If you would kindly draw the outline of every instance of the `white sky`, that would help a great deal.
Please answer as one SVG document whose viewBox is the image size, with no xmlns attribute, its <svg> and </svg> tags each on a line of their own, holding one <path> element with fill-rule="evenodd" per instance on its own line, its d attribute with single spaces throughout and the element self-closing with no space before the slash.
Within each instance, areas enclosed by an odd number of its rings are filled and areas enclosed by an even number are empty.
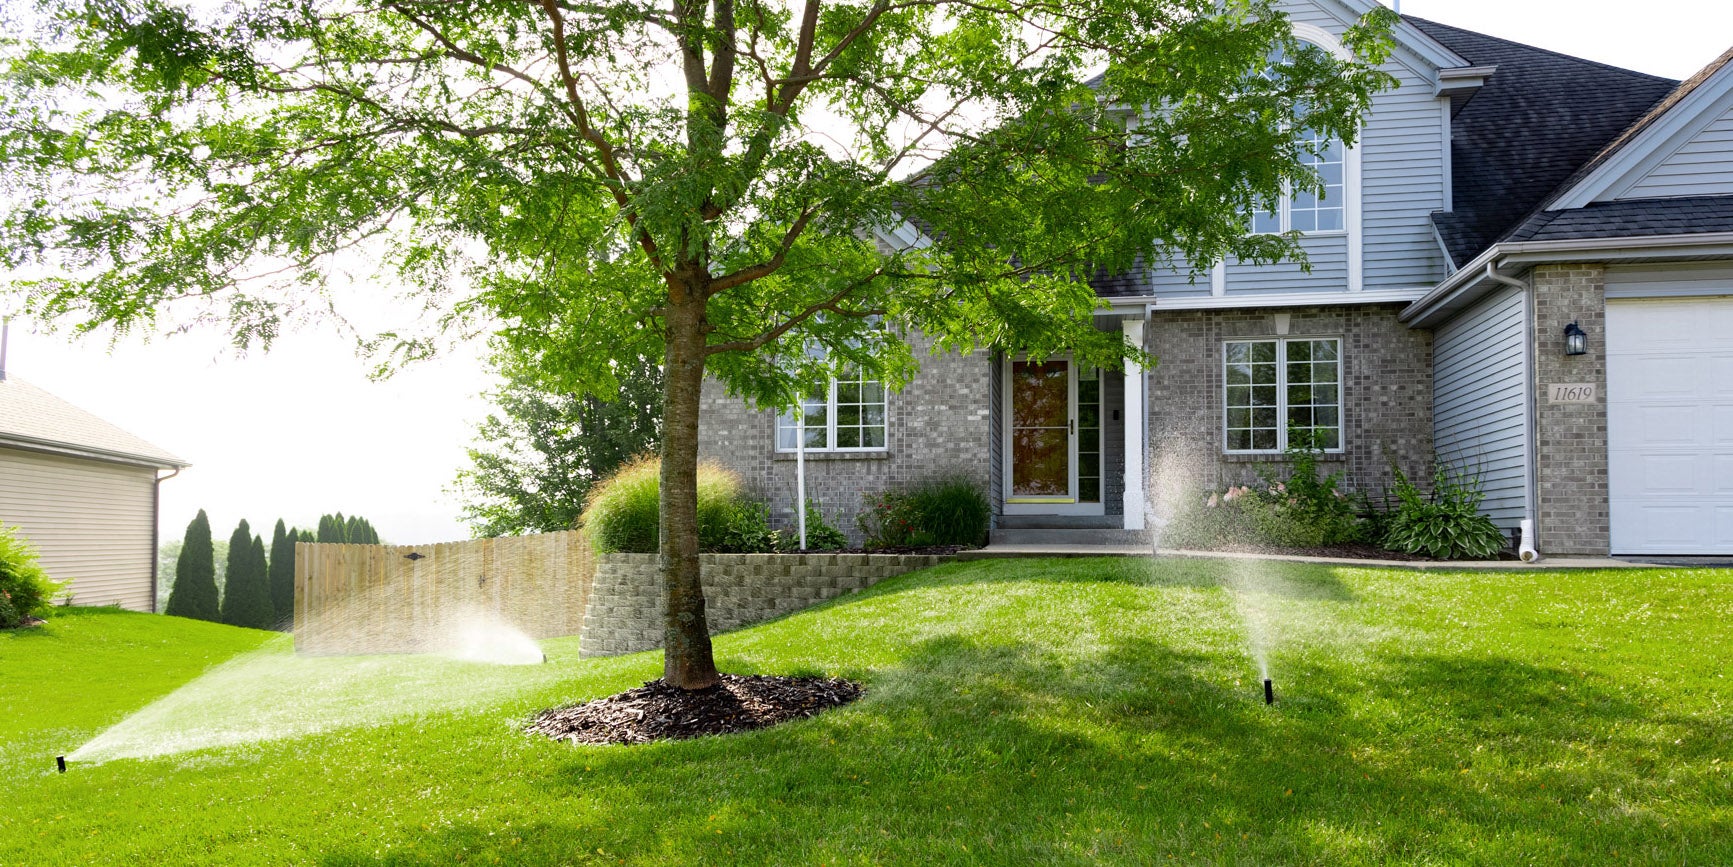
<svg viewBox="0 0 1733 867">
<path fill-rule="evenodd" d="M 110 353 L 102 339 L 71 343 L 63 336 L 34 333 L 28 322 L 13 321 L 9 371 L 190 461 L 195 465 L 162 486 L 162 539 L 177 539 L 199 507 L 209 511 L 215 537 L 224 539 L 243 516 L 266 536 L 277 517 L 307 527 L 326 511 L 367 516 L 389 542 L 411 544 L 465 538 L 456 500 L 445 492 L 465 460 L 474 425 L 489 409 L 479 394 L 490 386 L 477 347 L 416 366 L 381 384 L 367 381 L 365 368 L 333 326 L 313 326 L 282 336 L 270 353 L 236 358 L 222 335 L 211 331 L 123 342 Z M 1733 43 L 1733 3 L 1728 0 L 1649 0 L 1643 4 L 1561 0 L 1403 0 L 1404 13 L 1657 75 L 1686 78 Z"/>
</svg>

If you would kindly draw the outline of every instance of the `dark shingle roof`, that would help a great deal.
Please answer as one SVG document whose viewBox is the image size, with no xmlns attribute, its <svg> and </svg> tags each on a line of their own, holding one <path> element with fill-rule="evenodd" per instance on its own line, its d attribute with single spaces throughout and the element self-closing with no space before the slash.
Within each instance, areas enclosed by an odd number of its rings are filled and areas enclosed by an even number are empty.
<svg viewBox="0 0 1733 867">
<path fill-rule="evenodd" d="M 1421 31 L 1475 65 L 1497 66 L 1491 80 L 1457 112 L 1452 124 L 1453 212 L 1435 215 L 1434 221 L 1454 261 L 1467 263 L 1528 215 L 1562 184 L 1673 91 L 1679 82 L 1589 61 L 1412 17 L 1405 17 Z"/>
<path fill-rule="evenodd" d="M 1733 232 L 1733 195 L 1639 199 L 1591 204 L 1583 208 L 1539 212 L 1527 220 L 1505 239 L 1514 242 L 1667 235 L 1684 235 L 1717 232 Z"/>
</svg>

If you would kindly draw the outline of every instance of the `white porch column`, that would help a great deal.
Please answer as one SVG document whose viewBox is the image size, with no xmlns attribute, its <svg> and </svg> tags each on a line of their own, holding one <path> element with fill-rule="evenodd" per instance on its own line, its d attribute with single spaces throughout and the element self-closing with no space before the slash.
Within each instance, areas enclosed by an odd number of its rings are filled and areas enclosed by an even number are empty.
<svg viewBox="0 0 1733 867">
<path fill-rule="evenodd" d="M 1146 449 L 1144 439 L 1147 415 L 1145 379 L 1141 365 L 1128 363 L 1125 370 L 1124 391 L 1124 437 L 1125 459 L 1123 505 L 1124 530 L 1145 530 L 1146 486 L 1144 464 Z M 1132 319 L 1121 322 L 1125 342 L 1139 348 L 1145 348 L 1145 319 Z"/>
</svg>

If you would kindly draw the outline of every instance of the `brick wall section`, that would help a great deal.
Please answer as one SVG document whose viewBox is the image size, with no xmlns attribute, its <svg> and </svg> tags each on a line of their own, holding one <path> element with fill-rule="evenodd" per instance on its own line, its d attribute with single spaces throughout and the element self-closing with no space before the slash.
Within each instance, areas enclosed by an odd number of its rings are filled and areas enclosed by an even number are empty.
<svg viewBox="0 0 1733 867">
<path fill-rule="evenodd" d="M 1600 265 L 1569 264 L 1541 266 L 1532 271 L 1536 370 L 1537 510 L 1537 547 L 1545 554 L 1607 555 L 1610 548 L 1607 449 L 1604 270 Z M 1548 405 L 1546 395 L 1550 384 L 1593 383 L 1600 398 L 1595 404 Z M 1586 355 L 1572 357 L 1564 354 L 1564 327 L 1575 320 L 1588 335 Z"/>
<path fill-rule="evenodd" d="M 1281 464 L 1281 456 L 1232 456 L 1223 454 L 1223 341 L 1236 338 L 1277 336 L 1276 313 L 1290 315 L 1289 337 L 1338 337 L 1342 339 L 1344 453 L 1320 460 L 1323 473 L 1342 472 L 1347 489 L 1379 495 L 1390 485 L 1392 459 L 1411 479 L 1425 483 L 1432 458 L 1431 333 L 1407 328 L 1396 319 L 1402 305 L 1153 312 L 1145 335 L 1160 364 L 1149 373 L 1150 473 L 1158 515 L 1183 493 L 1255 481 L 1259 465 Z"/>
<path fill-rule="evenodd" d="M 896 576 L 950 561 L 950 557 L 914 555 L 821 554 L 803 555 L 700 555 L 709 627 L 716 634 L 791 613 Z M 662 647 L 665 609 L 657 554 L 609 554 L 598 556 L 592 590 L 583 623 L 580 651 L 582 657 L 610 656 Z"/>
<path fill-rule="evenodd" d="M 807 453 L 807 495 L 820 506 L 828 518 L 856 544 L 863 541 L 855 520 L 866 494 L 911 485 L 939 475 L 960 475 L 976 483 L 985 494 L 988 490 L 990 423 L 988 408 L 991 362 L 988 353 L 929 355 L 930 341 L 919 337 L 912 341 L 923 369 L 902 392 L 888 395 L 886 452 L 840 453 Z M 791 529 L 795 524 L 795 454 L 775 452 L 775 412 L 756 410 L 743 401 L 728 395 L 718 382 L 707 379 L 702 400 L 700 426 L 701 457 L 714 459 L 739 473 L 751 492 L 770 503 L 772 526 Z"/>
</svg>

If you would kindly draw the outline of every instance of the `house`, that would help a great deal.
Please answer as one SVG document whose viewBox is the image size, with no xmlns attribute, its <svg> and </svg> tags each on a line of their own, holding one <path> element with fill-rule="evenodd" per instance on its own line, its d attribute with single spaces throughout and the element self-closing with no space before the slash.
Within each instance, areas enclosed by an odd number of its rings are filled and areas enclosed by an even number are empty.
<svg viewBox="0 0 1733 867">
<path fill-rule="evenodd" d="M 1682 84 L 1409 16 L 1396 28 L 1396 51 L 1384 67 L 1401 85 L 1376 97 L 1356 147 L 1330 149 L 1317 165 L 1329 195 L 1288 197 L 1276 212 L 1249 219 L 1250 231 L 1302 231 L 1311 268 L 1221 262 L 1194 281 L 1184 263 L 1100 279 L 1100 328 L 1116 330 L 1160 360 L 1152 370 L 1082 371 L 1063 358 L 1037 362 L 985 354 L 932 358 L 907 390 L 888 396 L 873 382 L 836 382 L 818 404 L 823 430 L 809 432 L 808 491 L 846 524 L 865 493 L 943 472 L 964 474 L 990 493 L 998 527 L 1102 527 L 1141 532 L 1179 496 L 1248 479 L 1258 465 L 1280 461 L 1290 425 L 1309 430 L 1326 449 L 1322 466 L 1362 492 L 1384 491 L 1393 468 L 1424 479 L 1435 456 L 1480 479 L 1486 512 L 1504 529 L 1532 519 L 1540 551 L 1555 554 L 1733 554 L 1733 52 Z M 779 521 L 793 518 L 793 428 L 710 389 L 701 433 L 707 455 L 730 465 L 771 496 Z M 1373 7 L 1369 0 L 1288 0 L 1295 35 L 1334 52 L 1348 23 Z M 1567 348 L 1567 327 L 1584 346 Z"/>
<path fill-rule="evenodd" d="M 159 483 L 189 464 L 165 451 L 14 376 L 7 376 L 0 360 L 0 523 L 21 527 L 23 537 L 38 549 L 41 567 L 55 580 L 71 582 L 68 589 L 74 604 L 118 606 L 139 611 L 155 610 Z"/>
</svg>

